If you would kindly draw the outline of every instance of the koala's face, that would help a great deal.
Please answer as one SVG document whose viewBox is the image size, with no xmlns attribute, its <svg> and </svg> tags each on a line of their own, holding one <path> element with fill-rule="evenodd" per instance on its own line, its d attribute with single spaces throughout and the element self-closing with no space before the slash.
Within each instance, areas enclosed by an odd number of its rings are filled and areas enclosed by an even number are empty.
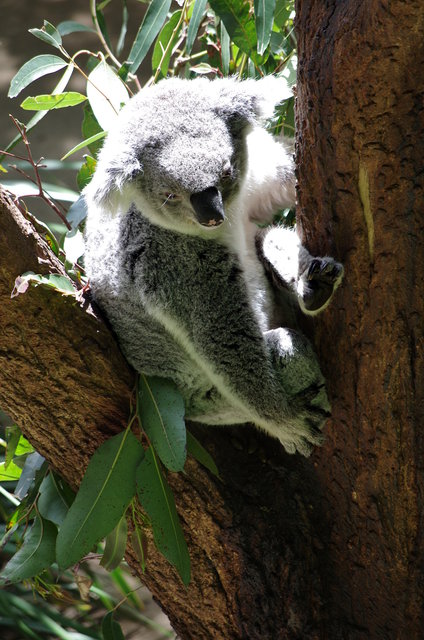
<svg viewBox="0 0 424 640">
<path fill-rule="evenodd" d="M 262 82 L 225 80 L 209 81 L 204 79 L 190 80 L 171 79 L 141 91 L 122 109 L 115 126 L 110 132 L 100 156 L 93 189 L 97 189 L 97 198 L 123 198 L 118 204 L 122 210 L 124 203 L 133 202 L 140 211 L 155 223 L 176 230 L 194 232 L 198 229 L 214 230 L 225 222 L 229 206 L 239 191 L 246 169 L 246 133 L 260 112 L 259 106 L 266 88 Z"/>
</svg>

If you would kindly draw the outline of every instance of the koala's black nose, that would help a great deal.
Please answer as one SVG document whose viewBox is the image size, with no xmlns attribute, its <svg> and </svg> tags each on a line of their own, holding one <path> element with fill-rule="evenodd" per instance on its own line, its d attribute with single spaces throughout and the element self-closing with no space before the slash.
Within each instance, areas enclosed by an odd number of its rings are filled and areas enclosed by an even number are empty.
<svg viewBox="0 0 424 640">
<path fill-rule="evenodd" d="M 198 221 L 203 226 L 213 227 L 222 224 L 225 218 L 222 196 L 218 189 L 214 187 L 209 187 L 203 191 L 192 194 L 190 199 Z"/>
</svg>

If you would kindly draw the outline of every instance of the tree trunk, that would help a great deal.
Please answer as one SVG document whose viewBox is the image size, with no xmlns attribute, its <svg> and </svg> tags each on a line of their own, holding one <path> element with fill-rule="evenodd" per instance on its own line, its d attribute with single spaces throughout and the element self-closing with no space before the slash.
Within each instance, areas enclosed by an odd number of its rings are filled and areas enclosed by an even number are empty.
<svg viewBox="0 0 424 640">
<path fill-rule="evenodd" d="M 297 95 L 299 211 L 306 243 L 313 252 L 327 252 L 343 260 L 346 270 L 345 281 L 332 308 L 314 323 L 315 342 L 332 397 L 333 414 L 325 446 L 314 455 L 317 477 L 325 495 L 321 508 L 328 525 L 325 544 L 325 594 L 328 624 L 325 638 L 423 638 L 423 437 L 424 415 L 423 337 L 424 191 L 423 166 L 424 150 L 424 5 L 421 0 L 402 2 L 398 0 L 338 1 L 298 0 L 297 13 L 299 60 Z"/>
<path fill-rule="evenodd" d="M 423 415 L 422 292 L 423 237 L 419 217 L 423 199 L 422 160 L 424 156 L 422 88 L 424 9 L 416 2 L 299 1 L 297 24 L 300 54 L 297 107 L 300 216 L 307 245 L 318 254 L 328 252 L 346 263 L 346 279 L 329 309 L 311 325 L 332 398 L 333 416 L 326 430 L 327 442 L 308 459 L 284 454 L 279 444 L 249 427 L 221 429 L 194 427 L 195 433 L 212 454 L 220 471 L 219 481 L 189 457 L 185 474 L 169 474 L 192 560 L 192 581 L 186 590 L 174 571 L 150 543 L 146 575 L 142 575 L 131 547 L 126 557 L 134 570 L 151 589 L 183 640 L 313 640 L 421 638 L 422 621 L 422 551 L 421 532 L 423 440 L 418 429 Z M 0 213 L 0 406 L 12 415 L 38 449 L 74 488 L 79 484 L 89 456 L 102 440 L 126 426 L 133 378 L 110 333 L 89 308 L 40 287 L 10 300 L 15 276 L 29 270 L 39 273 L 62 270 L 59 262 L 13 206 L 3 198 Z"/>
</svg>

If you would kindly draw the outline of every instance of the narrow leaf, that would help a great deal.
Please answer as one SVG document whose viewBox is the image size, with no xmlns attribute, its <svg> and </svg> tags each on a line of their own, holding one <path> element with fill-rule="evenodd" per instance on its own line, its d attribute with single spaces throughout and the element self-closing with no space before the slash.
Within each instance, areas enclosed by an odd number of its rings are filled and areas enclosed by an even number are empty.
<svg viewBox="0 0 424 640">
<path fill-rule="evenodd" d="M 64 36 L 72 33 L 79 32 L 89 32 L 96 33 L 95 29 L 72 20 L 67 20 L 69 21 L 64 21 L 58 24 L 57 29 L 61 36 Z"/>
<path fill-rule="evenodd" d="M 18 467 L 13 461 L 8 464 L 6 469 L 5 462 L 0 463 L 0 482 L 5 482 L 14 481 L 18 480 L 22 472 L 22 468 Z"/>
<path fill-rule="evenodd" d="M 62 40 L 60 34 L 52 24 L 44 20 L 44 26 L 40 29 L 37 28 L 29 29 L 29 32 L 36 37 L 49 44 L 59 49 L 61 48 Z"/>
<path fill-rule="evenodd" d="M 160 72 L 163 77 L 166 77 L 173 48 L 178 39 L 182 24 L 179 23 L 183 11 L 179 10 L 172 14 L 172 15 L 161 31 L 156 41 L 152 57 L 152 68 L 154 72 L 160 67 Z"/>
<path fill-rule="evenodd" d="M 46 470 L 47 464 L 44 458 L 37 452 L 32 452 L 26 459 L 25 464 L 14 493 L 17 498 L 21 500 L 26 496 L 36 481 L 37 475 L 41 468 Z M 44 476 L 45 471 L 43 471 Z"/>
<path fill-rule="evenodd" d="M 7 442 L 5 458 L 4 463 L 6 470 L 15 455 L 16 448 L 21 437 L 21 431 L 17 425 L 13 425 L 6 428 L 6 434 Z"/>
<path fill-rule="evenodd" d="M 142 427 L 153 444 L 163 464 L 172 471 L 179 471 L 183 469 L 186 457 L 186 431 L 184 419 L 184 402 L 175 384 L 171 381 L 155 377 L 146 378 L 141 374 L 139 384 L 139 416 Z"/>
<path fill-rule="evenodd" d="M 228 76 L 229 72 L 230 60 L 230 46 L 231 48 L 230 38 L 223 22 L 221 21 L 220 25 L 220 29 L 221 57 L 222 71 L 224 76 Z"/>
<path fill-rule="evenodd" d="M 34 286 L 42 286 L 54 289 L 63 294 L 75 294 L 75 290 L 70 279 L 65 276 L 63 276 L 56 274 L 46 274 L 48 275 L 35 274 L 32 272 L 27 272 L 16 278 L 14 288 L 11 295 L 11 298 L 17 297 L 18 295 L 26 292 L 30 283 Z"/>
<path fill-rule="evenodd" d="M 171 4 L 171 0 L 152 0 L 149 5 L 143 21 L 135 39 L 128 57 L 130 64 L 130 72 L 135 73 L 146 55 L 150 47 L 153 43 L 165 20 Z"/>
<path fill-rule="evenodd" d="M 145 572 L 146 563 L 147 555 L 147 541 L 146 536 L 143 530 L 134 522 L 135 529 L 131 535 L 131 541 L 133 550 L 137 558 L 143 573 Z"/>
<path fill-rule="evenodd" d="M 40 515 L 45 519 L 50 521 L 60 527 L 65 518 L 73 499 L 72 493 L 68 486 L 65 490 L 61 485 L 63 481 L 59 480 L 53 473 L 49 473 L 43 480 L 39 488 L 40 495 L 37 504 Z"/>
<path fill-rule="evenodd" d="M 93 143 L 103 138 L 107 135 L 107 131 L 102 131 L 98 133 L 83 141 L 74 147 L 63 156 L 60 160 L 64 160 L 74 153 L 82 149 L 87 146 L 88 147 Z"/>
<path fill-rule="evenodd" d="M 111 571 L 115 569 L 119 566 L 123 559 L 126 547 L 128 531 L 127 523 L 125 515 L 121 519 L 118 524 L 112 532 L 106 536 L 104 553 L 100 563 L 107 571 Z"/>
<path fill-rule="evenodd" d="M 135 493 L 135 471 L 143 456 L 143 447 L 130 431 L 126 430 L 103 443 L 97 450 L 90 461 L 77 495 L 60 529 L 57 541 L 57 560 L 60 567 L 65 568 L 76 563 L 89 552 L 96 543 L 110 533 L 119 522 Z"/>
<path fill-rule="evenodd" d="M 263 55 L 269 43 L 272 30 L 276 0 L 254 0 L 255 19 L 257 35 L 257 51 L 259 55 Z"/>
<path fill-rule="evenodd" d="M 26 62 L 18 71 L 11 81 L 8 96 L 10 98 L 16 97 L 24 88 L 37 79 L 45 75 L 56 72 L 66 66 L 67 66 L 67 62 L 55 55 L 39 55 Z"/>
<path fill-rule="evenodd" d="M 26 110 L 34 110 L 36 111 L 47 110 L 70 107 L 77 105 L 87 100 L 87 97 L 77 92 L 67 92 L 56 95 L 46 94 L 33 97 L 28 97 L 19 105 Z"/>
<path fill-rule="evenodd" d="M 184 584 L 188 585 L 190 578 L 190 559 L 187 547 L 178 517 L 172 492 L 164 476 L 152 447 L 145 452 L 145 456 L 137 470 L 137 493 L 141 504 L 150 518 L 152 524 L 154 541 L 158 549 L 176 568 L 181 577 Z"/>
<path fill-rule="evenodd" d="M 118 56 L 120 55 L 124 46 L 125 42 L 125 38 L 127 33 L 128 23 L 129 12 L 128 11 L 126 0 L 122 0 L 122 22 L 121 29 L 116 47 L 116 51 Z"/>
<path fill-rule="evenodd" d="M 190 54 L 194 43 L 196 38 L 199 27 L 202 20 L 205 15 L 205 9 L 207 0 L 195 0 L 192 16 L 189 25 L 187 33 L 186 46 L 186 50 L 187 54 Z"/>
<path fill-rule="evenodd" d="M 219 472 L 217 467 L 212 457 L 196 438 L 187 430 L 187 451 L 199 462 L 211 472 L 211 473 L 217 477 L 219 477 Z"/>
<path fill-rule="evenodd" d="M 110 611 L 103 619 L 101 627 L 103 640 L 125 640 L 125 637 L 120 626 L 118 622 L 113 619 L 114 611 Z"/>
<path fill-rule="evenodd" d="M 36 575 L 54 563 L 55 559 L 55 546 L 57 531 L 56 527 L 50 522 L 37 517 L 24 539 L 24 543 L 18 552 L 12 557 L 3 570 L 0 576 L 1 582 L 20 582 Z"/>
<path fill-rule="evenodd" d="M 77 183 L 78 187 L 81 191 L 88 185 L 91 180 L 97 164 L 96 159 L 88 155 L 87 155 L 84 162 L 81 167 L 77 175 Z"/>
<path fill-rule="evenodd" d="M 236 44 L 239 49 L 250 56 L 256 62 L 260 61 L 257 52 L 257 37 L 256 33 L 255 22 L 250 12 L 250 5 L 249 0 L 210 0 L 210 5 L 213 10 L 222 20 L 232 41 Z"/>
<path fill-rule="evenodd" d="M 76 202 L 72 204 L 67 213 L 67 221 L 71 224 L 72 228 L 77 228 L 80 223 L 86 218 L 87 214 L 87 208 L 86 201 L 84 195 L 81 195 Z"/>
<path fill-rule="evenodd" d="M 94 114 L 99 124 L 104 130 L 108 130 L 116 118 L 121 108 L 122 104 L 126 103 L 128 99 L 128 92 L 125 86 L 119 77 L 103 59 L 88 76 L 87 89 L 87 96 Z"/>
</svg>

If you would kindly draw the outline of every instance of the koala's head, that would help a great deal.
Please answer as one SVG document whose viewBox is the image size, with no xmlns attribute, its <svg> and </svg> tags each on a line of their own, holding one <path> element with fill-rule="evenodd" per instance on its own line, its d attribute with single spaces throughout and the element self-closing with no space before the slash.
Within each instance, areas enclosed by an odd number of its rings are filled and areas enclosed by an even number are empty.
<svg viewBox="0 0 424 640">
<path fill-rule="evenodd" d="M 239 191 L 245 172 L 246 158 L 245 136 L 250 127 L 257 126 L 261 119 L 271 116 L 276 105 L 290 94 L 282 79 L 268 77 L 258 81 L 251 80 L 239 82 L 232 79 L 214 80 L 199 79 L 193 80 L 171 79 L 141 91 L 122 109 L 113 128 L 109 133 L 99 159 L 98 167 L 90 191 L 98 203 L 110 203 L 111 209 L 124 208 L 133 202 L 141 212 L 155 223 L 165 227 L 192 233 L 200 228 L 215 229 L 225 221 L 227 208 Z"/>
</svg>

